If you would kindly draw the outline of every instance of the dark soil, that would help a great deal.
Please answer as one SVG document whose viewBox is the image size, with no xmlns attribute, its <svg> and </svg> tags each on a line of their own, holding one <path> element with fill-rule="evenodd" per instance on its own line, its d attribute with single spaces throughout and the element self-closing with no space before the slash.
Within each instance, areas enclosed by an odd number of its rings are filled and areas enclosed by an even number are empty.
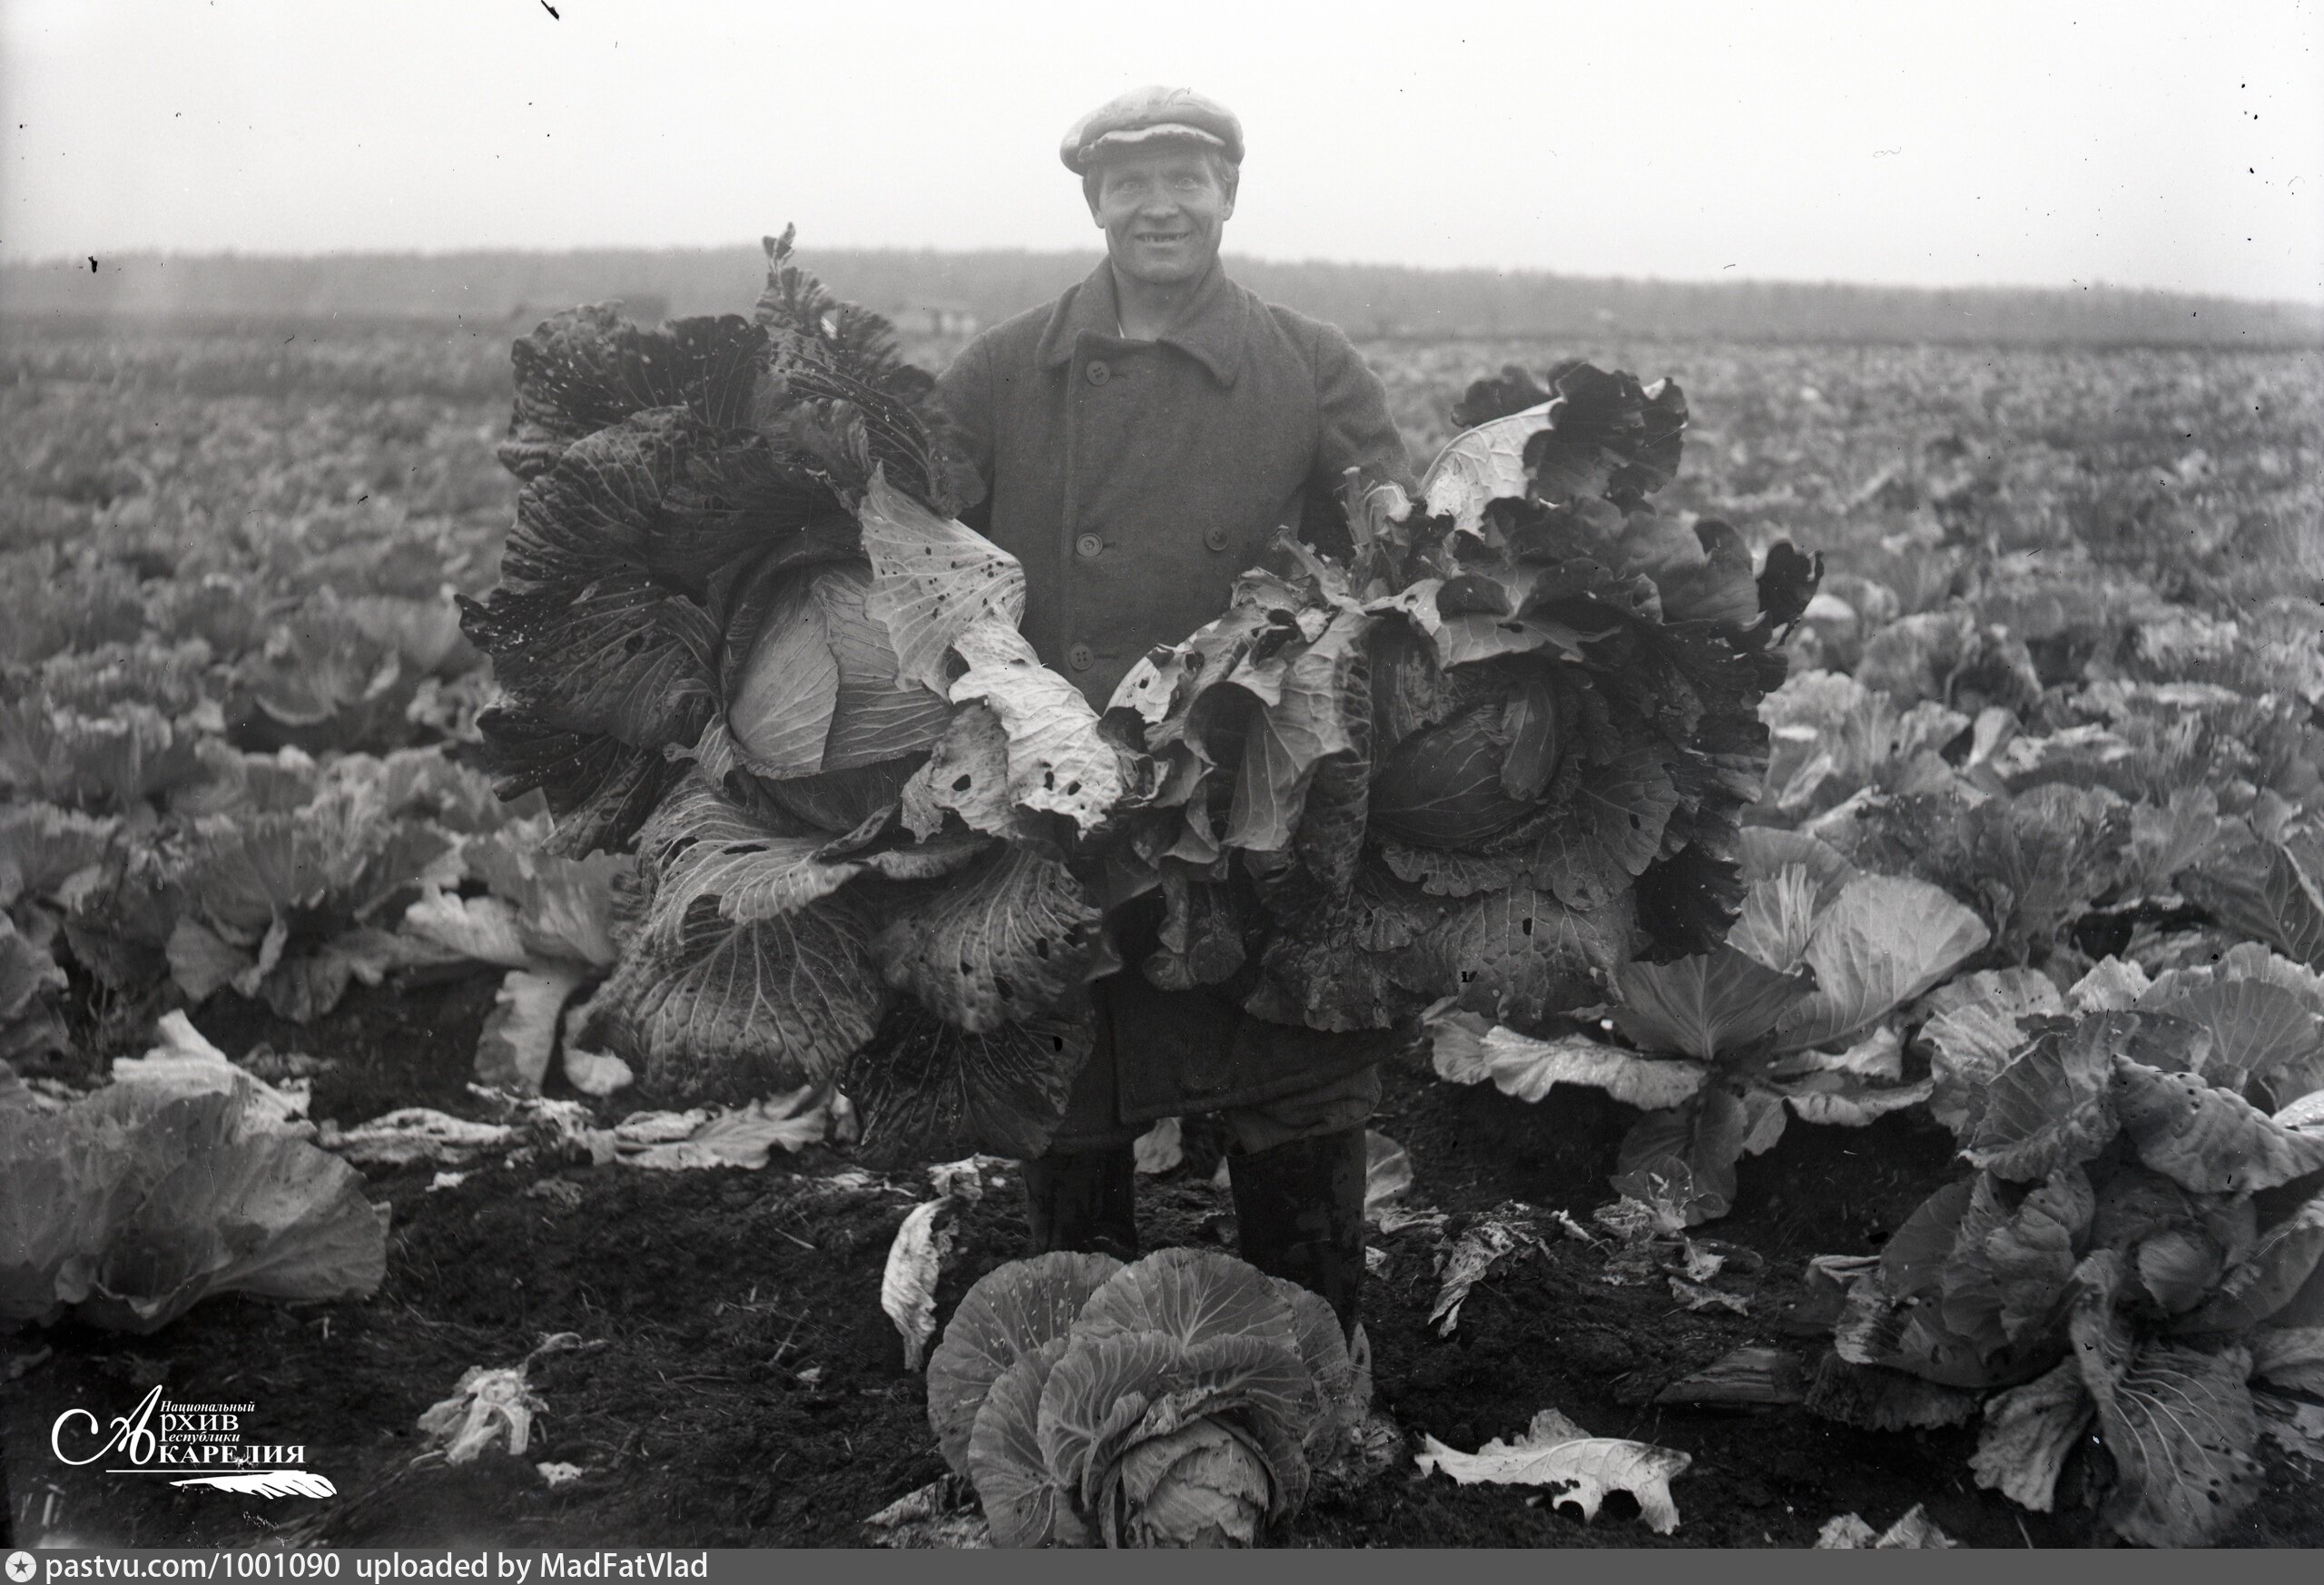
<svg viewBox="0 0 2324 1585">
<path fill-rule="evenodd" d="M 945 1472 L 926 1423 L 923 1390 L 878 1301 L 887 1245 L 922 1182 L 836 1187 L 846 1152 L 817 1147 L 759 1171 L 656 1172 L 546 1164 L 484 1169 L 441 1189 L 428 1167 L 377 1172 L 371 1188 L 394 1209 L 388 1280 L 371 1301 L 301 1308 L 227 1297 L 144 1339 L 65 1326 L 0 1344 L 0 1360 L 44 1346 L 54 1352 L 0 1392 L 17 1540 L 170 1546 L 248 1543 L 776 1546 L 862 1544 L 864 1516 Z M 1864 1131 L 1793 1126 L 1777 1150 L 1745 1164 L 1734 1215 L 1701 1231 L 1740 1251 L 1720 1285 L 1749 1295 L 1751 1316 L 1688 1311 L 1661 1282 L 1610 1285 L 1602 1250 L 1557 1234 L 1555 1210 L 1588 1226 L 1631 1112 L 1586 1091 L 1535 1107 L 1396 1070 L 1375 1126 L 1409 1147 L 1419 1179 L 1410 1200 L 1451 1212 L 1448 1232 L 1511 1200 L 1531 1206 L 1548 1245 L 1478 1284 L 1449 1338 L 1427 1326 L 1440 1236 L 1418 1227 L 1375 1238 L 1389 1259 L 1364 1295 L 1379 1404 L 1409 1436 L 1404 1456 L 1369 1483 L 1322 1491 L 1280 1540 L 1294 1546 L 1804 1546 L 1842 1511 L 1884 1527 L 1917 1503 L 1965 1545 L 2089 1545 L 2088 1512 L 2028 1514 L 1972 1483 L 1973 1429 L 1881 1434 L 1852 1430 L 1791 1406 L 1736 1411 L 1656 1405 L 1660 1389 L 1747 1343 L 1816 1352 L 1783 1326 L 1785 1304 L 1808 1255 L 1871 1251 L 1950 1170 L 1950 1137 L 1897 1117 Z M 345 1124 L 411 1104 L 478 1115 L 465 1078 L 495 981 L 480 974 L 405 990 L 357 990 L 330 1019 L 300 1030 L 225 997 L 196 1019 L 231 1055 L 300 1050 L 328 1058 L 313 1111 Z M 307 1466 L 337 1484 L 337 1500 L 261 1501 L 61 1465 L 49 1452 L 49 1428 L 66 1409 L 123 1413 L 157 1381 L 177 1401 L 255 1403 L 255 1439 L 305 1445 Z M 1423 1432 L 1462 1451 L 1521 1432 L 1536 1410 L 1554 1406 L 1596 1433 L 1648 1439 L 1693 1455 L 1673 1489 L 1682 1524 L 1658 1538 L 1619 1493 L 1589 1522 L 1521 1487 L 1464 1486 L 1415 1472 L 1408 1454 Z M 569 1331 L 585 1345 L 540 1356 L 529 1378 L 547 1406 L 521 1458 L 496 1452 L 460 1468 L 422 1459 L 417 1420 L 473 1365 L 514 1365 L 549 1334 Z M 1211 1182 L 1217 1136 L 1192 1125 L 1186 1166 L 1140 1187 L 1149 1244 L 1231 1243 L 1231 1204 Z M 939 1295 L 939 1322 L 975 1277 L 1024 1250 L 1014 1176 L 965 1213 Z M 2269 1491 L 2230 1539 L 2254 1546 L 2324 1544 L 2314 1493 L 2271 1462 Z M 534 1468 L 546 1461 L 587 1472 L 552 1490 Z"/>
</svg>

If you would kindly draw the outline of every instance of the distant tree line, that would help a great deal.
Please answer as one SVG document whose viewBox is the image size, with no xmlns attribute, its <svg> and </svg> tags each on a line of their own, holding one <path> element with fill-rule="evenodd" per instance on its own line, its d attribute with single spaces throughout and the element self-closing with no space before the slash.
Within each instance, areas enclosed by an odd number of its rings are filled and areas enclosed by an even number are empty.
<svg viewBox="0 0 2324 1585">
<path fill-rule="evenodd" d="M 1563 336 L 1589 333 L 1768 340 L 1903 341 L 2281 347 L 2324 345 L 2324 305 L 2256 302 L 2108 287 L 1929 289 L 1793 281 L 1683 281 L 1229 258 L 1232 272 L 1262 295 L 1339 324 L 1357 339 Z M 636 318 L 749 310 L 763 277 L 763 259 L 753 248 L 278 256 L 141 254 L 0 264 L 0 313 L 59 315 L 173 314 L 454 320 L 521 328 L 567 305 L 622 297 Z M 1050 299 L 1093 267 L 1093 252 L 805 251 L 802 259 L 842 295 L 891 314 L 989 325 Z"/>
</svg>

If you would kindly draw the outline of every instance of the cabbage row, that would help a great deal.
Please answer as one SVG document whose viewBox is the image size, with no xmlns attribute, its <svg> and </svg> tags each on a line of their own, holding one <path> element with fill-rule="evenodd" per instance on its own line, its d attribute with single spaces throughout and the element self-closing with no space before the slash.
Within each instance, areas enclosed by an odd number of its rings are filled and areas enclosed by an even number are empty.
<svg viewBox="0 0 2324 1585">
<path fill-rule="evenodd" d="M 372 498 L 390 482 L 414 502 L 441 497 L 458 470 L 458 432 L 426 399 L 351 401 L 310 393 L 294 401 L 165 389 L 188 373 L 143 347 L 129 369 L 58 369 L 15 388 L 8 439 L 10 545 L 0 558 L 0 1050 L 31 1073 L 74 1073 L 91 1051 L 142 1040 L 158 999 L 233 985 L 301 1020 L 327 1012 L 350 980 L 377 978 L 398 962 L 395 917 L 463 834 L 384 784 L 385 803 L 349 802 L 359 781 L 410 782 L 419 763 L 447 786 L 462 779 L 442 753 L 472 733 L 490 676 L 460 630 L 447 586 L 473 576 L 486 536 L 478 525 Z M 491 805 L 488 791 L 472 784 L 452 797 Z M 252 775 L 271 788 L 264 804 L 245 798 Z M 139 400 L 119 399 L 131 373 Z"/>
<path fill-rule="evenodd" d="M 2153 1545 L 2215 1541 L 2259 1494 L 2263 1429 L 2291 1423 L 2324 1352 L 2324 667 L 2311 612 L 2297 596 L 2214 615 L 2165 601 L 2129 575 L 1994 556 L 1953 605 L 1871 632 L 1859 613 L 1830 610 L 1821 642 L 1854 675 L 1809 671 L 1768 703 L 1781 744 L 1769 793 L 1777 810 L 1858 863 L 1914 873 L 1975 911 L 1993 941 L 1915 1009 L 1935 1117 L 1956 1135 L 1972 1174 L 1934 1193 L 1873 1263 L 1822 1263 L 1839 1313 L 1822 1378 L 1827 1411 L 1867 1423 L 1955 1423 L 1983 1413 L 1975 1478 L 2038 1511 L 2083 1501 L 2118 1534 Z M 1891 753 L 1870 726 L 1896 723 Z"/>
<path fill-rule="evenodd" d="M 1990 543 L 1955 546 L 1950 580 L 1906 592 L 1848 573 L 1828 578 L 1786 646 L 1801 666 L 1761 704 L 1773 758 L 1739 844 L 1747 889 L 1735 923 L 1708 950 L 1617 971 L 1614 998 L 1571 1020 L 1526 1023 L 1446 1007 L 1431 1019 L 1439 1073 L 1541 1101 L 1559 1084 L 1593 1085 L 1644 1110 L 1621 1147 L 1613 1186 L 1679 1226 L 1726 1214 L 1741 1157 L 1775 1146 L 1788 1118 L 1854 1126 L 1910 1109 L 1951 1130 L 1971 1171 L 1935 1191 L 1876 1255 L 1818 1258 L 1807 1281 L 1833 1337 L 1807 1399 L 1811 1412 L 1879 1430 L 1983 1422 L 1974 1476 L 2033 1509 L 2088 1502 L 2115 1532 L 2155 1545 L 2214 1541 L 2259 1493 L 2260 1434 L 2293 1424 L 2324 1349 L 2324 665 L 2312 600 L 2296 592 L 2208 613 L 2164 597 L 2140 576 L 2070 547 L 2037 558 Z"/>
<path fill-rule="evenodd" d="M 403 960 L 392 947 L 391 896 L 428 883 L 458 885 L 459 838 L 507 820 L 484 783 L 447 761 L 440 746 L 468 732 L 488 686 L 448 602 L 388 595 L 343 597 L 327 584 L 306 594 L 270 600 L 263 581 L 216 574 L 189 586 L 146 581 L 123 620 L 145 631 L 134 643 L 113 638 L 0 670 L 0 1054 L 38 1066 L 67 1053 L 66 992 L 73 971 L 103 1005 L 148 1015 L 155 987 L 172 984 L 196 1002 L 228 982 L 300 1022 L 330 1010 L 352 978 L 375 982 Z"/>
</svg>

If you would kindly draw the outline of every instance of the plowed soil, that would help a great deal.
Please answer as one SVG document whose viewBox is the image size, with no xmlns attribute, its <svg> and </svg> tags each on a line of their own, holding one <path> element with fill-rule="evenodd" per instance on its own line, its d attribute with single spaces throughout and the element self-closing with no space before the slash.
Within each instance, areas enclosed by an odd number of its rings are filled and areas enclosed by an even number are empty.
<svg viewBox="0 0 2324 1585">
<path fill-rule="evenodd" d="M 0 1341 L 10 1511 L 19 1543 L 849 1546 L 867 1543 L 866 1516 L 945 1472 L 926 1423 L 923 1390 L 878 1301 L 886 1247 L 925 1181 L 910 1171 L 842 1187 L 846 1149 L 816 1147 L 756 1171 L 655 1172 L 544 1162 L 480 1168 L 448 1187 L 425 1166 L 374 1172 L 371 1191 L 395 1213 L 386 1285 L 368 1302 L 295 1308 L 236 1297 L 212 1301 L 154 1336 L 134 1339 L 68 1326 Z M 1822 1344 L 1786 1327 L 1786 1306 L 1807 1256 L 1871 1251 L 1950 1170 L 1950 1137 L 1899 1117 L 1862 1131 L 1794 1126 L 1778 1150 L 1746 1163 L 1734 1215 L 1708 1229 L 1730 1253 L 1718 1285 L 1743 1298 L 1748 1314 L 1689 1311 L 1661 1275 L 1618 1285 L 1604 1248 L 1561 1232 L 1557 1210 L 1588 1228 L 1630 1113 L 1591 1092 L 1559 1091 L 1539 1107 L 1396 1069 L 1375 1126 L 1410 1148 L 1418 1179 L 1407 1201 L 1448 1212 L 1445 1225 L 1374 1236 L 1386 1258 L 1364 1295 L 1380 1407 L 1406 1440 L 1371 1480 L 1325 1488 L 1276 1540 L 1286 1546 L 1803 1546 L 1842 1511 L 1885 1527 L 1916 1504 L 1965 1545 L 2078 1546 L 2098 1540 L 2086 1510 L 2030 1514 L 1974 1486 L 1967 1464 L 1975 1428 L 1875 1433 L 1817 1418 L 1797 1404 L 1736 1410 L 1658 1404 L 1664 1388 L 1746 1344 L 1793 1350 L 1810 1364 Z M 328 1058 L 313 1111 L 345 1124 L 415 1103 L 475 1113 L 464 1079 L 495 981 L 486 974 L 428 987 L 356 992 L 329 1020 L 298 1030 L 224 997 L 196 1019 L 232 1056 L 264 1043 Z M 264 1441 L 300 1444 L 337 1498 L 256 1500 L 64 1465 L 50 1453 L 50 1427 L 68 1409 L 123 1413 L 156 1382 L 178 1402 L 252 1402 Z M 1461 1486 L 1413 1465 L 1423 1432 L 1463 1451 L 1517 1433 L 1545 1406 L 1600 1434 L 1643 1438 L 1692 1455 L 1672 1487 L 1682 1521 L 1662 1538 L 1617 1493 L 1590 1521 L 1524 1487 Z M 417 1421 L 473 1366 L 512 1365 L 553 1333 L 576 1334 L 583 1346 L 540 1356 L 528 1378 L 543 1405 L 522 1455 L 496 1451 L 457 1468 L 424 1452 Z M 1183 1167 L 1140 1185 L 1148 1244 L 1232 1244 L 1231 1202 L 1213 1181 L 1217 1136 L 1194 1122 Z M 1438 1250 L 1478 1215 L 1527 1217 L 1546 1243 L 1477 1285 L 1449 1336 L 1429 1326 Z M 939 1295 L 940 1322 L 976 1276 L 1025 1251 L 1022 1208 L 1013 1172 L 965 1213 Z M 2271 1462 L 2269 1490 L 2230 1540 L 2269 1546 L 2324 1543 L 2313 1491 Z M 577 1465 L 580 1477 L 552 1489 L 539 1464 Z M 2104 1472 L 2070 1467 L 2069 1489 Z"/>
</svg>

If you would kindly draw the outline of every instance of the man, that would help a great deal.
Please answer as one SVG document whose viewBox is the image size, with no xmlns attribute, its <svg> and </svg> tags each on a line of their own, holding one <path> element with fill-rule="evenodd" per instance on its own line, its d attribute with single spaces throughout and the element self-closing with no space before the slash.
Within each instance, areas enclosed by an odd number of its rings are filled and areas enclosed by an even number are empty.
<svg viewBox="0 0 2324 1585">
<path fill-rule="evenodd" d="M 1409 465 L 1380 384 L 1338 330 L 1261 300 L 1229 280 L 1217 260 L 1223 226 L 1233 214 L 1244 146 L 1239 121 L 1221 105 L 1187 90 L 1153 87 L 1125 94 L 1075 123 L 1060 149 L 1107 240 L 1108 260 L 1057 301 L 1003 323 L 969 345 L 938 389 L 989 489 L 986 502 L 967 518 L 1022 562 L 1029 588 L 1025 632 L 1042 659 L 1073 679 L 1101 711 L 1126 672 L 1154 645 L 1177 642 L 1226 609 L 1236 574 L 1258 561 L 1276 527 L 1328 509 L 1346 468 L 1410 484 Z M 1037 1248 L 1136 1253 L 1132 1140 L 1155 1118 L 1217 1110 L 1226 1117 L 1242 1254 L 1256 1265 L 1321 1293 L 1353 1335 L 1363 1266 L 1365 1121 L 1376 1102 L 1384 1038 L 1294 1029 L 1251 1018 L 1215 990 L 1158 991 L 1137 967 L 1155 950 L 1160 901 L 1150 896 L 1119 922 L 1126 970 L 1098 983 L 1098 1041 L 1047 1157 L 1026 1165 L 1029 1224 Z"/>
</svg>

